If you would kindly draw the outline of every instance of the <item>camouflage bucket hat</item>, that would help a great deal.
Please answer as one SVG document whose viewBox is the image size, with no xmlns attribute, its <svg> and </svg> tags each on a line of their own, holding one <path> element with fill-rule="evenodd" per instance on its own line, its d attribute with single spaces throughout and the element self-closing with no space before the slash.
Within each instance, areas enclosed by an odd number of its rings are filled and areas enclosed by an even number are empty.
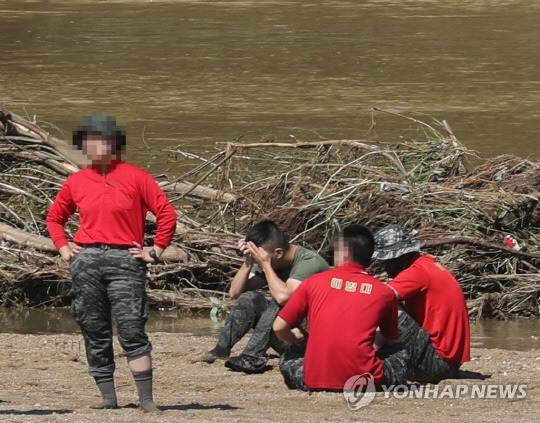
<svg viewBox="0 0 540 423">
<path fill-rule="evenodd" d="M 405 229 L 399 225 L 393 224 L 385 227 L 378 231 L 374 234 L 375 242 L 375 249 L 372 259 L 385 260 L 394 259 L 411 252 L 419 252 L 421 247 L 421 242 L 416 240 L 415 241 L 411 240 Z"/>
</svg>

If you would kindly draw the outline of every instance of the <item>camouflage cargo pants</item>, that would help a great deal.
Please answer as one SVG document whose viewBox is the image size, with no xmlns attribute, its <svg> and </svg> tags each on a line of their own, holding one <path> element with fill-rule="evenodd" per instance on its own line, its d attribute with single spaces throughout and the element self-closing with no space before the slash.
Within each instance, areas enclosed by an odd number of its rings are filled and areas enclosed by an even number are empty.
<svg viewBox="0 0 540 423">
<path fill-rule="evenodd" d="M 398 323 L 399 331 L 398 342 L 404 343 L 409 351 L 411 366 L 410 380 L 428 383 L 437 383 L 443 379 L 458 378 L 460 364 L 455 364 L 449 363 L 442 359 L 433 346 L 428 333 L 405 311 L 400 311 Z"/>
<path fill-rule="evenodd" d="M 222 349 L 230 353 L 232 348 L 250 329 L 254 329 L 250 339 L 244 349 L 243 354 L 249 355 L 255 357 L 261 357 L 265 355 L 268 348 L 272 347 L 276 352 L 281 353 L 288 349 L 287 344 L 277 338 L 272 329 L 273 323 L 280 309 L 275 300 L 268 300 L 262 293 L 255 291 L 247 291 L 240 295 L 227 319 L 218 339 L 217 345 Z"/>
<path fill-rule="evenodd" d="M 112 316 L 116 323 L 118 340 L 126 357 L 136 357 L 151 351 L 152 346 L 145 331 L 145 325 L 149 316 L 149 309 L 145 290 L 146 264 L 132 256 L 127 249 L 116 249 L 104 246 L 100 247 L 86 247 L 70 261 L 70 271 L 72 278 L 71 294 L 72 298 L 71 311 L 76 322 L 80 325 L 85 344 L 90 376 L 112 375 L 115 369 L 113 346 Z"/>
<path fill-rule="evenodd" d="M 384 377 L 383 384 L 387 386 L 405 384 L 407 381 L 407 377 L 409 369 L 409 354 L 404 344 L 397 343 L 393 345 L 382 347 L 377 352 L 377 356 L 383 361 Z M 304 371 L 303 369 L 304 357 L 302 352 L 292 350 L 285 353 L 281 356 L 279 368 L 286 385 L 291 389 L 297 389 L 305 391 L 309 391 L 304 382 Z"/>
</svg>

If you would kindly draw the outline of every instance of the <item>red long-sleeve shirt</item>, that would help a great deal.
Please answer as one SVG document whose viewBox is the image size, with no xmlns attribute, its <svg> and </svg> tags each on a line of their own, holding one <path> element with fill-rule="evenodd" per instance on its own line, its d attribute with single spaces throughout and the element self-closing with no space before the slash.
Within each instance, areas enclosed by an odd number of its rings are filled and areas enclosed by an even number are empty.
<svg viewBox="0 0 540 423">
<path fill-rule="evenodd" d="M 144 224 L 147 211 L 151 212 L 156 216 L 157 228 L 153 245 L 163 248 L 169 246 L 176 227 L 176 211 L 151 175 L 143 169 L 121 161 L 114 161 L 104 169 L 100 167 L 91 167 L 72 174 L 63 185 L 48 213 L 46 220 L 48 230 L 52 240 L 58 249 L 68 244 L 64 228 L 69 216 L 78 210 L 80 225 L 73 239 L 75 243 L 86 244 L 98 243 L 131 246 L 134 240 L 142 245 L 144 237 Z"/>
</svg>

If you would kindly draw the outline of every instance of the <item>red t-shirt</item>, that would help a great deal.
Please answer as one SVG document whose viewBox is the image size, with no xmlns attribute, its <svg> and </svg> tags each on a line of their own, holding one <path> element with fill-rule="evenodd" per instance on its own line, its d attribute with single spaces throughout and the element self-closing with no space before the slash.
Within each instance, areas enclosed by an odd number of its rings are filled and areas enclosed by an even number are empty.
<svg viewBox="0 0 540 423">
<path fill-rule="evenodd" d="M 382 361 L 376 356 L 373 344 L 377 327 L 380 326 L 381 333 L 388 339 L 396 339 L 398 334 L 397 317 L 397 302 L 393 291 L 380 281 L 367 274 L 361 265 L 350 263 L 346 263 L 341 266 L 309 277 L 296 290 L 278 315 L 294 328 L 307 316 L 309 333 L 304 363 L 305 384 L 309 389 L 341 390 L 349 377 L 368 372 L 372 374 L 376 384 L 382 384 L 384 377 Z"/>
<path fill-rule="evenodd" d="M 70 216 L 78 210 L 80 225 L 74 237 L 74 242 L 85 244 L 100 243 L 131 246 L 134 240 L 142 245 L 144 236 L 144 224 L 147 211 L 151 211 L 156 217 L 157 227 L 154 244 L 163 248 L 169 246 L 176 227 L 176 211 L 151 175 L 141 168 L 117 160 L 108 166 L 104 174 L 100 168 L 88 168 L 72 174 L 63 185 L 48 213 L 46 221 L 51 238 L 57 248 L 68 244 L 64 226 Z"/>
<path fill-rule="evenodd" d="M 431 256 L 427 255 L 422 256 L 418 255 L 410 266 L 399 274 L 388 284 L 397 291 L 401 299 L 405 301 L 406 310 L 411 316 L 429 335 L 434 347 L 442 358 L 450 363 L 459 364 L 470 360 L 470 329 L 467 309 L 463 293 L 459 283 L 448 270 Z"/>
</svg>

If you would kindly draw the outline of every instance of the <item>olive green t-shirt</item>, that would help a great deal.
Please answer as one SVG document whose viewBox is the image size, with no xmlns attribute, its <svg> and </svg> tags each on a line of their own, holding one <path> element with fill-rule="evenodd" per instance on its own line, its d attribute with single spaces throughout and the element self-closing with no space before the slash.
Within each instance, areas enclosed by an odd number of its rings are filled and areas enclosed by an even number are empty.
<svg viewBox="0 0 540 423">
<path fill-rule="evenodd" d="M 297 246 L 291 265 L 285 268 L 274 269 L 275 272 L 280 279 L 285 282 L 289 279 L 293 279 L 303 281 L 311 275 L 330 269 L 328 263 L 317 253 L 301 246 Z M 266 281 L 265 273 L 260 268 L 258 265 L 253 265 L 251 272 Z"/>
</svg>

